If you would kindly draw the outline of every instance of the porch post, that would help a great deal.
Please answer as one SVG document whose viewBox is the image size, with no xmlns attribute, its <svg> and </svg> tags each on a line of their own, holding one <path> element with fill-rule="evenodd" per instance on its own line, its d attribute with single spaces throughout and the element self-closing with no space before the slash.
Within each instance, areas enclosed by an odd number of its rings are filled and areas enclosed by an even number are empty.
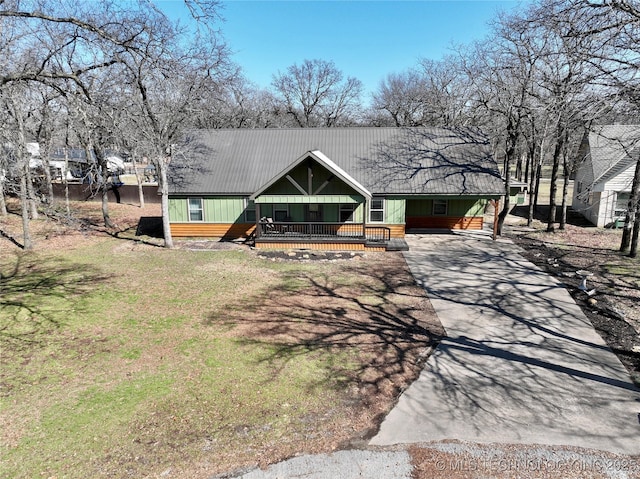
<svg viewBox="0 0 640 479">
<path fill-rule="evenodd" d="M 368 203 L 366 197 L 364 198 L 363 209 L 362 234 L 363 236 L 366 240 L 366 226 L 368 211 Z"/>
<path fill-rule="evenodd" d="M 494 241 L 497 239 L 498 225 L 499 207 L 500 199 L 498 198 L 499 199 L 494 199 L 490 200 L 490 202 L 494 207 L 494 212 L 493 233 L 492 238 Z"/>
<path fill-rule="evenodd" d="M 260 228 L 260 220 L 261 216 L 260 211 L 260 203 L 255 202 L 255 208 L 256 216 L 255 220 L 256 222 L 255 237 L 258 238 L 261 233 Z"/>
</svg>

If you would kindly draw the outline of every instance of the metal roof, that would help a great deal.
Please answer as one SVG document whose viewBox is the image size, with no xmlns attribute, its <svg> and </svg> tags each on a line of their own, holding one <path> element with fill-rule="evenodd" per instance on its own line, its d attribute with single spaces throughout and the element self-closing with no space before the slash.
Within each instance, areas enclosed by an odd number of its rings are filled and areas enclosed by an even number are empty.
<svg viewBox="0 0 640 479">
<path fill-rule="evenodd" d="M 592 128 L 588 135 L 589 145 L 589 153 L 591 157 L 591 165 L 594 183 L 608 181 L 638 161 L 640 149 L 640 125 L 599 125 Z"/>
<path fill-rule="evenodd" d="M 486 138 L 476 130 L 435 128 L 394 128 L 354 127 L 340 128 L 198 130 L 190 133 L 176 149 L 169 173 L 171 194 L 235 194 L 250 195 L 264 187 L 307 152 L 320 153 L 372 194 L 458 195 L 499 196 L 504 194 L 504 184 Z"/>
</svg>

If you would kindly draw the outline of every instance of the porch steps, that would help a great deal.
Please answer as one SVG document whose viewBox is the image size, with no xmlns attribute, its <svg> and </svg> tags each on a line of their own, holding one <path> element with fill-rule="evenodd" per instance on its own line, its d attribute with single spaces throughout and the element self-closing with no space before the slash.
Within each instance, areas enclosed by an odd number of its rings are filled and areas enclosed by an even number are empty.
<svg viewBox="0 0 640 479">
<path fill-rule="evenodd" d="M 409 247 L 405 239 L 401 238 L 391 238 L 388 242 L 386 246 L 386 251 L 409 251 Z"/>
</svg>

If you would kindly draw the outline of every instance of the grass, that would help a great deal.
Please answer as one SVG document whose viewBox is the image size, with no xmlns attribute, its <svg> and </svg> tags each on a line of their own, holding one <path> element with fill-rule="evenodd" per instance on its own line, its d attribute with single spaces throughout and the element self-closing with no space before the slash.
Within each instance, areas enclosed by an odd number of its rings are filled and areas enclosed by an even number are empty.
<svg viewBox="0 0 640 479">
<path fill-rule="evenodd" d="M 135 252 L 118 250 L 119 242 L 108 239 L 85 248 L 57 254 L 16 256 L 16 273 L 3 281 L 2 328 L 3 332 L 2 415 L 6 428 L 0 477 L 56 476 L 79 477 L 94 476 L 117 459 L 143 457 L 148 444 L 155 444 L 154 459 L 161 468 L 173 463 L 178 455 L 197 460 L 201 453 L 203 437 L 233 445 L 238 428 L 249 431 L 245 436 L 292 432 L 295 415 L 274 417 L 272 412 L 285 402 L 291 411 L 313 412 L 323 398 L 334 400 L 328 366 L 333 360 L 329 351 L 324 357 L 298 356 L 295 363 L 282 366 L 272 382 L 272 364 L 260 362 L 272 353 L 268 346 L 242 346 L 236 338 L 226 336 L 230 328 L 206 320 L 210 315 L 223 316 L 225 310 L 246 307 L 273 288 L 301 288 L 303 282 L 280 275 L 288 269 L 259 261 L 242 253 L 167 251 L 152 248 Z M 11 258 L 4 257 L 4 270 L 11 269 Z M 134 459 L 127 469 L 141 470 Z M 318 394 L 317 384 L 327 385 L 327 390 Z M 157 451 L 164 449 L 163 460 L 158 459 Z"/>
<path fill-rule="evenodd" d="M 69 252 L 27 255 L 12 257 L 4 255 L 3 271 L 13 271 L 3 282 L 2 316 L 3 360 L 1 411 L 5 428 L 3 459 L 0 469 L 1 477 L 89 477 L 127 462 L 126 469 L 144 471 L 150 464 L 134 459 L 144 457 L 148 444 L 154 444 L 153 462 L 161 469 L 174 463 L 181 455 L 196 461 L 202 456 L 203 438 L 229 445 L 238 443 L 237 430 L 244 431 L 239 437 L 284 435 L 295 431 L 299 422 L 295 414 L 313 414 L 324 400 L 335 401 L 329 370 L 332 357 L 297 356 L 295 365 L 285 365 L 272 380 L 272 365 L 260 361 L 272 353 L 266 345 L 241 346 L 236 338 L 226 337 L 228 326 L 219 327 L 206 319 L 211 315 L 222 315 L 225 308 L 239 308 L 276 287 L 292 288 L 292 279 L 278 271 L 287 269 L 256 260 L 243 253 L 167 251 L 152 248 L 136 251 L 118 251 L 119 241 L 106 240 Z M 273 415 L 280 404 L 289 404 L 290 415 Z M 319 383 L 328 387 L 317 392 Z"/>
<path fill-rule="evenodd" d="M 327 293 L 341 301 L 340 320 L 371 322 L 371 311 L 402 319 L 398 311 L 409 311 L 406 292 L 397 298 L 397 311 L 382 262 L 372 259 L 380 269 L 379 275 L 363 274 L 370 266 L 353 267 L 349 262 L 325 263 L 275 262 L 261 259 L 246 251 L 209 251 L 167 250 L 142 243 L 100 235 L 76 240 L 60 248 L 39 248 L 30 254 L 4 247 L 0 253 L 0 423 L 0 477 L 24 478 L 39 477 L 74 478 L 113 476 L 154 477 L 168 470 L 177 477 L 202 477 L 254 464 L 266 464 L 300 452 L 330 451 L 375 425 L 374 415 L 392 406 L 394 395 L 418 370 L 415 365 L 400 363 L 402 374 L 384 379 L 394 386 L 384 398 L 377 388 L 367 400 L 361 372 L 371 374 L 371 364 L 379 355 L 372 351 L 364 354 L 361 345 L 364 333 L 353 334 L 355 341 L 323 343 L 295 337 L 293 332 L 327 328 L 333 313 L 322 316 L 322 327 L 312 322 L 327 304 Z M 411 361 L 427 343 L 416 341 L 402 353 L 403 361 Z M 370 398 L 380 398 L 378 410 L 368 413 Z M 286 312 L 276 309 L 289 302 Z M 413 292 L 420 303 L 422 293 Z"/>
</svg>

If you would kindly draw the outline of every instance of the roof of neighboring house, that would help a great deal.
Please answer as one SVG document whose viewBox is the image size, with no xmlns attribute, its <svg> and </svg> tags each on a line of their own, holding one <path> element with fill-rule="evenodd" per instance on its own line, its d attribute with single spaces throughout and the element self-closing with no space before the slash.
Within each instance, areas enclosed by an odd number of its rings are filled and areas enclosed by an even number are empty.
<svg viewBox="0 0 640 479">
<path fill-rule="evenodd" d="M 504 194 L 504 184 L 493 156 L 487 138 L 476 130 L 435 128 L 397 128 L 353 127 L 348 128 L 253 129 L 207 130 L 192 132 L 176 150 L 169 172 L 171 193 L 177 194 L 251 194 L 263 188 L 308 153 L 320 154 L 365 189 L 373 194 L 409 194 L 498 196 Z"/>
<path fill-rule="evenodd" d="M 605 182 L 610 180 L 638 161 L 640 152 L 640 125 L 597 125 L 588 134 L 589 150 L 594 183 Z"/>
</svg>

